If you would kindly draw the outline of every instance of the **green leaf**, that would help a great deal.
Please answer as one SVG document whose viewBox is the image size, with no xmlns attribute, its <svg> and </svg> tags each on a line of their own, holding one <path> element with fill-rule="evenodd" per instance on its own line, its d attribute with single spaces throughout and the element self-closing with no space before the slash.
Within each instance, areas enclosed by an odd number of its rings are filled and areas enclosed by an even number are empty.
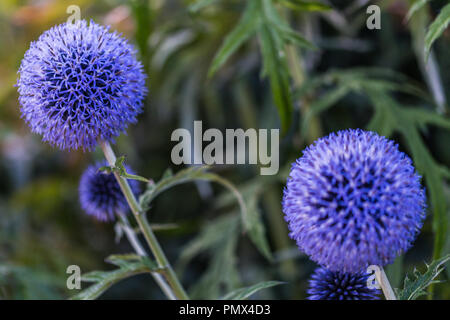
<svg viewBox="0 0 450 320">
<path fill-rule="evenodd" d="M 450 260 L 450 254 L 445 256 L 440 259 L 434 261 L 429 265 L 426 264 L 427 270 L 422 274 L 415 268 L 411 277 L 407 275 L 404 282 L 404 288 L 397 291 L 397 295 L 399 300 L 414 300 L 428 293 L 424 290 L 431 284 L 441 282 L 435 280 L 437 277 L 444 269 L 443 264 Z"/>
<path fill-rule="evenodd" d="M 263 63 L 264 72 L 269 76 L 271 90 L 275 104 L 277 107 L 280 118 L 282 131 L 286 132 L 290 126 L 293 109 L 289 80 L 289 74 L 284 51 L 283 42 L 279 35 L 266 25 L 262 25 L 259 32 Z"/>
<path fill-rule="evenodd" d="M 237 268 L 237 263 L 236 252 L 238 239 L 240 235 L 239 225 L 240 217 L 236 214 L 228 214 L 230 215 L 221 216 L 207 223 L 196 237 L 185 245 L 181 251 L 180 261 L 178 267 L 182 270 L 195 256 L 207 254 L 210 258 L 207 269 L 203 274 L 196 282 L 190 293 L 190 297 L 206 299 L 218 298 L 221 294 L 222 290 L 229 291 L 236 287 L 239 282 L 239 274 Z"/>
<path fill-rule="evenodd" d="M 161 193 L 174 186 L 185 183 L 202 180 L 203 181 L 209 181 L 218 183 L 225 187 L 233 193 L 239 203 L 242 214 L 246 214 L 246 207 L 242 197 L 238 190 L 234 186 L 232 183 L 216 174 L 208 172 L 209 166 L 195 166 L 179 171 L 174 175 L 166 171 L 162 179 L 156 183 L 151 183 L 146 191 L 140 196 L 139 201 L 144 210 L 148 209 L 151 202 Z"/>
<path fill-rule="evenodd" d="M 244 226 L 249 235 L 251 240 L 258 249 L 268 260 L 272 260 L 272 256 L 266 234 L 265 228 L 258 205 L 258 194 L 255 193 L 248 199 L 247 204 L 247 209 L 246 213 L 243 217 Z"/>
<path fill-rule="evenodd" d="M 297 32 L 296 32 L 289 27 L 290 26 L 285 26 L 281 24 L 273 24 L 272 26 L 277 29 L 283 39 L 286 43 L 289 43 L 301 47 L 312 50 L 317 50 L 317 47 L 313 44 L 307 40 Z"/>
<path fill-rule="evenodd" d="M 414 2 L 414 3 L 409 10 L 406 17 L 406 20 L 410 20 L 413 15 L 418 11 L 426 4 L 431 0 L 418 0 Z"/>
<path fill-rule="evenodd" d="M 199 1 L 195 1 L 193 4 L 189 5 L 188 9 L 191 13 L 195 13 L 210 5 L 215 3 L 219 1 L 217 0 L 197 0 Z"/>
<path fill-rule="evenodd" d="M 101 295 L 110 287 L 120 281 L 134 275 L 149 272 L 161 272 L 164 270 L 157 267 L 156 263 L 152 261 L 147 257 L 143 257 L 133 254 L 126 254 L 124 255 L 112 255 L 107 258 L 106 261 L 119 267 L 118 269 L 111 271 L 94 271 L 83 275 L 81 280 L 85 282 L 93 282 L 94 284 L 83 290 L 71 298 L 74 300 L 90 300 L 98 298 Z"/>
<path fill-rule="evenodd" d="M 366 128 L 371 131 L 375 131 L 384 136 L 390 136 L 396 128 L 396 122 L 394 118 L 393 119 L 389 110 L 387 109 L 390 107 L 384 104 L 380 104 L 375 110 L 374 114 Z"/>
<path fill-rule="evenodd" d="M 291 9 L 303 11 L 327 11 L 333 9 L 330 6 L 319 2 L 313 1 L 291 0 L 278 0 L 279 3 Z"/>
<path fill-rule="evenodd" d="M 432 46 L 436 39 L 441 36 L 444 31 L 448 26 L 450 22 L 450 4 L 448 4 L 443 8 L 439 14 L 430 26 L 425 37 L 425 57 L 428 57 Z"/>
<path fill-rule="evenodd" d="M 247 208 L 246 212 L 242 217 L 242 222 L 244 229 L 249 235 L 250 239 L 260 252 L 263 255 L 269 260 L 273 259 L 266 233 L 265 225 L 264 225 L 258 203 L 262 193 L 267 186 L 266 181 L 271 181 L 270 178 L 263 179 L 259 177 L 247 183 L 246 183 L 238 188 L 243 198 Z M 231 205 L 234 200 L 229 194 L 225 194 L 217 199 L 216 204 L 217 208 L 222 208 Z"/>
<path fill-rule="evenodd" d="M 307 113 L 306 113 L 302 122 L 302 127 L 301 131 L 304 133 L 308 132 L 308 127 L 311 119 L 314 115 L 324 111 L 328 109 L 350 92 L 350 88 L 346 85 L 342 85 L 332 89 L 321 97 L 311 104 L 310 108 Z"/>
<path fill-rule="evenodd" d="M 254 34 L 260 25 L 260 19 L 258 7 L 258 1 L 248 1 L 247 6 L 240 20 L 237 25 L 226 37 L 221 47 L 215 56 L 208 73 L 209 77 L 213 76 L 216 72 L 240 46 Z"/>
<path fill-rule="evenodd" d="M 221 299 L 225 300 L 244 300 L 248 298 L 252 295 L 261 290 L 279 285 L 284 284 L 284 282 L 276 281 L 264 281 L 266 282 L 261 282 L 252 286 L 247 287 L 238 289 L 231 292 L 226 295 Z"/>
</svg>

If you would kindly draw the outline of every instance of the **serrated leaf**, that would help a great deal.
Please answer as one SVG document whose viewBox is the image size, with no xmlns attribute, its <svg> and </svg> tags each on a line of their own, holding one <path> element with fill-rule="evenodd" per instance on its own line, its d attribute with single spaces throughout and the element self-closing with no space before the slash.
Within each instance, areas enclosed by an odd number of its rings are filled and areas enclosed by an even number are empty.
<svg viewBox="0 0 450 320">
<path fill-rule="evenodd" d="M 242 215 L 242 222 L 245 230 L 249 236 L 250 239 L 260 252 L 263 255 L 269 260 L 273 259 L 266 233 L 265 226 L 262 219 L 260 210 L 258 206 L 258 202 L 264 189 L 265 185 L 261 178 L 257 178 L 239 187 L 239 190 L 243 197 L 247 209 L 246 214 Z M 234 199 L 233 199 L 228 195 L 223 195 L 217 200 L 216 205 L 220 208 L 230 205 Z M 268 180 L 270 179 L 263 179 Z"/>
<path fill-rule="evenodd" d="M 106 261 L 119 267 L 118 269 L 111 271 L 93 271 L 86 274 L 82 275 L 81 280 L 85 282 L 93 282 L 94 284 L 83 290 L 71 298 L 74 300 L 90 300 L 98 298 L 101 295 L 109 288 L 116 283 L 134 275 L 149 272 L 162 272 L 163 269 L 157 267 L 156 263 L 152 261 L 147 257 L 143 257 L 133 254 L 127 254 L 123 255 L 112 255 L 107 258 Z"/>
<path fill-rule="evenodd" d="M 254 34 L 258 28 L 260 21 L 258 6 L 258 1 L 248 1 L 247 6 L 240 20 L 237 25 L 226 37 L 221 47 L 215 56 L 208 72 L 208 77 L 212 77 L 216 72 L 240 46 Z"/>
<path fill-rule="evenodd" d="M 413 15 L 418 11 L 431 0 L 418 0 L 416 1 L 415 1 L 409 10 L 406 17 L 406 20 L 410 20 Z"/>
<path fill-rule="evenodd" d="M 448 26 L 450 22 L 450 4 L 443 7 L 439 14 L 430 26 L 426 34 L 425 39 L 425 57 L 427 58 L 430 52 L 432 46 L 436 39 L 440 37 L 444 31 Z"/>
<path fill-rule="evenodd" d="M 284 284 L 284 282 L 276 281 L 264 281 L 266 282 L 261 282 L 252 286 L 247 287 L 238 289 L 231 292 L 226 295 L 221 299 L 225 300 L 244 300 L 248 298 L 252 295 L 261 290 L 279 285 Z"/>
<path fill-rule="evenodd" d="M 151 184 L 147 190 L 140 196 L 139 201 L 143 209 L 149 208 L 150 203 L 161 193 L 170 188 L 180 184 L 196 181 L 209 181 L 218 183 L 225 187 L 233 193 L 239 203 L 242 214 L 246 213 L 246 207 L 242 197 L 237 189 L 233 185 L 232 183 L 216 174 L 207 171 L 210 166 L 195 166 L 180 171 L 175 174 L 165 174 L 163 178 L 155 184 Z"/>
<path fill-rule="evenodd" d="M 327 11 L 333 9 L 330 6 L 316 1 L 312 1 L 292 0 L 278 0 L 279 3 L 291 9 L 303 11 Z"/>
<path fill-rule="evenodd" d="M 239 188 L 240 192 L 242 195 L 247 208 L 246 212 L 242 217 L 242 222 L 245 230 L 249 236 L 250 239 L 260 252 L 263 255 L 269 260 L 273 259 L 266 233 L 265 226 L 263 222 L 258 204 L 259 199 L 265 186 L 261 179 L 254 179 L 254 181 L 249 182 Z M 218 199 L 217 204 L 220 208 L 231 204 L 231 196 L 225 195 Z"/>
<path fill-rule="evenodd" d="M 416 269 L 414 269 L 413 274 L 411 278 L 407 275 L 404 282 L 404 287 L 402 290 L 398 290 L 398 300 L 414 300 L 428 293 L 424 290 L 431 284 L 440 282 L 435 280 L 439 274 L 443 271 L 443 264 L 450 260 L 450 254 L 439 259 L 434 261 L 428 265 L 426 265 L 427 269 L 423 274 Z"/>
<path fill-rule="evenodd" d="M 240 234 L 239 229 L 240 225 L 239 223 L 240 219 L 238 214 L 229 214 L 231 215 L 221 216 L 207 223 L 196 237 L 184 246 L 181 252 L 179 267 L 182 270 L 195 256 L 207 254 L 210 258 L 207 269 L 203 274 L 196 282 L 189 295 L 196 298 L 210 299 L 219 297 L 222 290 L 230 290 L 236 287 L 239 281 L 239 276 L 236 265 L 237 263 L 236 252 L 237 242 Z"/>
</svg>

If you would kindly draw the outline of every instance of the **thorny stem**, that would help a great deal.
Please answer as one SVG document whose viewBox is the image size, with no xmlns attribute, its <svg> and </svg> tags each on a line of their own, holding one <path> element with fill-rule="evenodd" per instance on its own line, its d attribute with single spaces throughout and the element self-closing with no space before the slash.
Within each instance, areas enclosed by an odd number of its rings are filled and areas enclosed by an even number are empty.
<svg viewBox="0 0 450 320">
<path fill-rule="evenodd" d="M 147 256 L 146 252 L 143 248 L 137 237 L 135 231 L 131 227 L 129 222 L 125 214 L 121 212 L 117 212 L 117 215 L 122 224 L 121 226 L 128 240 L 135 251 L 139 256 Z M 154 272 L 150 273 L 161 289 L 169 300 L 175 300 L 178 298 L 174 294 L 172 290 L 165 280 L 161 274 Z"/>
<path fill-rule="evenodd" d="M 177 277 L 173 269 L 165 255 L 148 222 L 139 203 L 137 201 L 131 189 L 127 180 L 119 175 L 116 171 L 114 175 L 121 189 L 138 224 L 140 229 L 144 236 L 154 256 L 159 267 L 163 268 L 166 272 L 164 274 L 177 299 L 186 300 L 189 298 Z M 99 143 L 110 166 L 115 166 L 116 161 L 116 157 L 109 143 L 105 141 L 100 141 Z"/>
<path fill-rule="evenodd" d="M 397 300 L 397 299 L 388 279 L 383 267 L 379 266 L 375 266 L 375 273 L 376 279 L 378 283 L 381 287 L 386 300 Z"/>
</svg>

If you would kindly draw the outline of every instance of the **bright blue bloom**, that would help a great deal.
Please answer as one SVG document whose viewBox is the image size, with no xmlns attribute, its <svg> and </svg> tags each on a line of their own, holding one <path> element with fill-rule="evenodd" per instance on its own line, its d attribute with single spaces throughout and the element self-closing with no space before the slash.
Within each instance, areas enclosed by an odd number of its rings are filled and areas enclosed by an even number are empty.
<svg viewBox="0 0 450 320">
<path fill-rule="evenodd" d="M 337 272 L 333 272 L 319 266 L 314 272 L 309 283 L 309 287 L 307 291 L 309 300 L 379 300 L 378 296 L 381 292 L 377 289 L 368 288 L 367 282 L 369 275 L 364 272 L 359 272 L 354 274 Z"/>
<path fill-rule="evenodd" d="M 320 139 L 304 150 L 303 156 L 293 163 L 284 193 L 282 205 L 285 218 L 289 225 L 290 235 L 297 243 L 300 249 L 309 255 L 311 259 L 333 271 L 356 272 L 366 269 L 370 265 L 385 265 L 393 262 L 395 257 L 409 248 L 420 230 L 425 216 L 426 200 L 425 193 L 420 183 L 420 176 L 416 174 L 410 158 L 399 150 L 395 143 L 374 133 L 360 130 L 345 130 Z"/>
<path fill-rule="evenodd" d="M 79 186 L 79 198 L 82 209 L 88 214 L 93 216 L 101 221 L 114 221 L 116 212 L 124 212 L 128 211 L 128 204 L 113 174 L 100 171 L 99 170 L 102 166 L 106 166 L 107 162 L 100 162 L 93 165 L 89 166 L 82 175 Z M 134 180 L 129 180 L 130 187 L 135 195 L 138 196 L 140 190 L 138 181 Z M 125 166 L 127 172 L 133 174 L 133 171 L 127 166 Z"/>
<path fill-rule="evenodd" d="M 43 136 L 43 140 L 62 149 L 73 149 L 94 150 L 98 140 L 112 141 L 126 129 L 129 123 L 136 123 L 136 117 L 142 110 L 142 102 L 146 92 L 145 77 L 141 63 L 136 60 L 134 48 L 116 32 L 109 32 L 109 27 L 104 27 L 93 22 L 80 21 L 78 25 L 64 23 L 54 27 L 42 34 L 37 41 L 31 44 L 22 61 L 19 71 L 18 87 L 22 116 L 34 132 Z"/>
</svg>

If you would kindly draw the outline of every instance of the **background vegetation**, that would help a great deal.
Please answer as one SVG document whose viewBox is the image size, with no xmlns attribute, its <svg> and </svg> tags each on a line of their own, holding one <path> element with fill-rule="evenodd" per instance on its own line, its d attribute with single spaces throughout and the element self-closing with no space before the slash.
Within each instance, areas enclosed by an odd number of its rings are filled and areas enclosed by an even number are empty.
<svg viewBox="0 0 450 320">
<path fill-rule="evenodd" d="M 233 195 L 222 186 L 208 182 L 180 185 L 164 193 L 153 202 L 149 216 L 165 249 L 193 298 L 217 298 L 234 289 L 267 280 L 282 280 L 287 284 L 260 291 L 255 298 L 304 299 L 307 280 L 315 266 L 288 237 L 287 227 L 282 217 L 280 199 L 290 164 L 307 144 L 333 131 L 348 128 L 366 128 L 395 139 L 412 158 L 426 185 L 429 204 L 427 220 L 413 248 L 386 270 L 394 287 L 401 287 L 406 272 L 450 251 L 449 212 L 450 121 L 448 117 L 450 90 L 450 32 L 445 29 L 450 19 L 448 1 L 365 1 L 229 0 L 182 1 L 176 0 L 27 1 L 3 0 L 0 4 L 0 297 L 8 299 L 65 299 L 77 292 L 66 290 L 66 267 L 74 263 L 84 271 L 113 268 L 103 260 L 110 254 L 131 252 L 128 243 L 117 234 L 113 224 L 100 223 L 83 214 L 78 203 L 78 180 L 87 165 L 102 157 L 102 153 L 62 152 L 41 142 L 40 137 L 33 135 L 20 117 L 15 85 L 19 64 L 30 43 L 51 26 L 67 21 L 66 7 L 73 4 L 80 5 L 82 18 L 110 25 L 135 43 L 148 74 L 149 96 L 139 122 L 119 138 L 115 148 L 140 175 L 158 180 L 169 166 L 175 173 L 181 169 L 170 162 L 170 134 L 176 127 L 191 128 L 194 120 L 202 120 L 204 128 L 283 128 L 280 153 L 281 169 L 277 176 L 260 176 L 257 166 L 223 166 L 212 169 L 234 183 L 243 195 L 248 211 L 243 219 Z M 102 298 L 164 298 L 149 275 L 140 275 L 121 282 L 105 293 Z M 366 26 L 366 7 L 374 2 L 381 7 L 381 30 L 369 30 Z M 446 282 L 435 287 L 434 298 L 450 299 L 450 284 Z M 441 276 L 442 280 L 450 279 L 450 267 Z"/>
</svg>

